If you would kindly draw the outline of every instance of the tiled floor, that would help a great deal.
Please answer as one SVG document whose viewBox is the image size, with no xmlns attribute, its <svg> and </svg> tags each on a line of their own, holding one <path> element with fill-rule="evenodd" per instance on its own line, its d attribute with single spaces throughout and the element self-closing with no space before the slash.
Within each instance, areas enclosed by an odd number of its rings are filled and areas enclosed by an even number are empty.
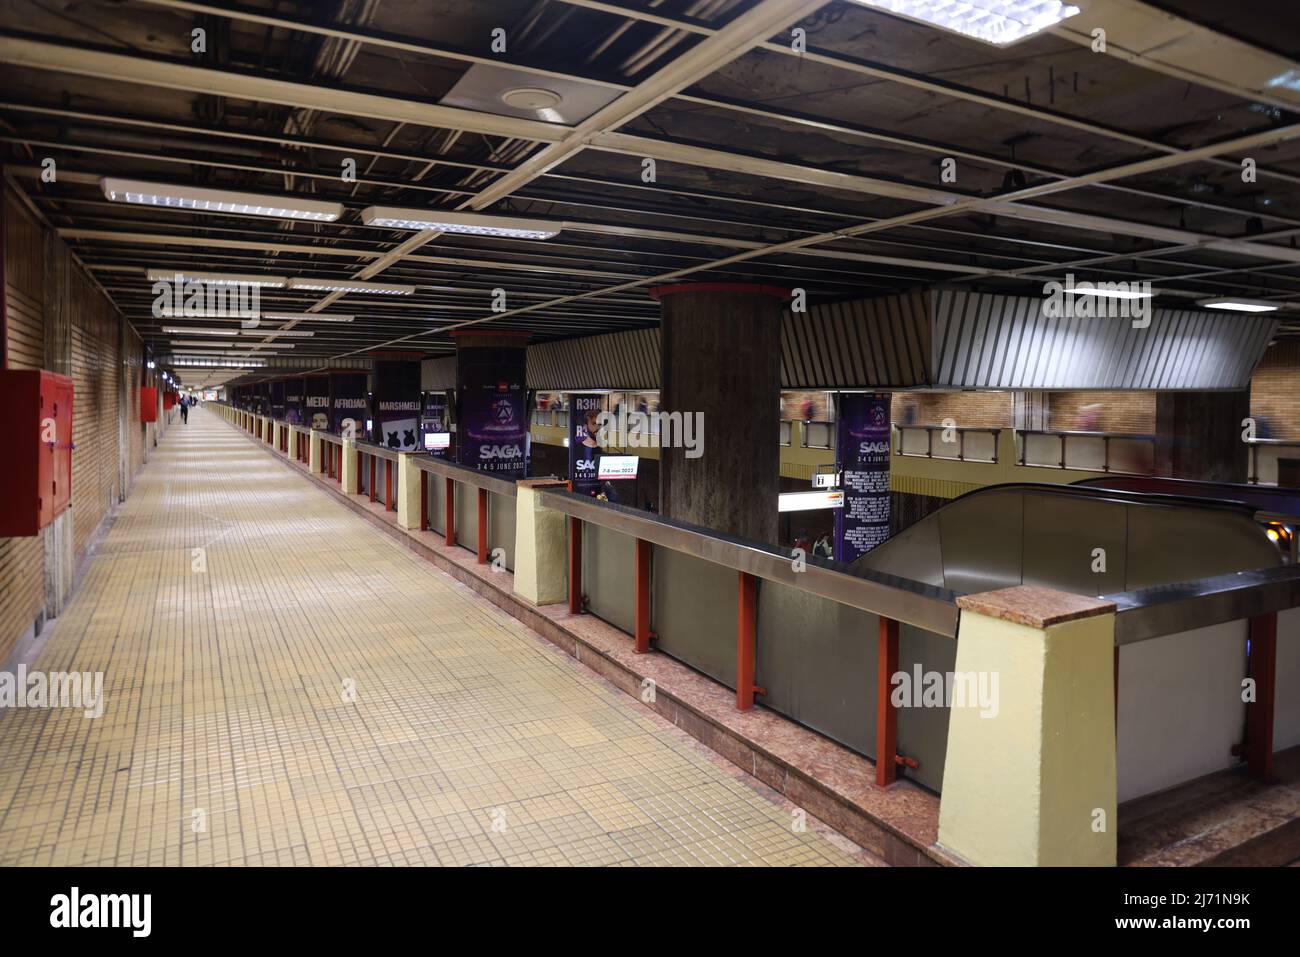
<svg viewBox="0 0 1300 957">
<path fill-rule="evenodd" d="M 879 862 L 811 818 L 799 829 L 799 811 L 309 484 L 207 411 L 172 429 L 147 466 L 33 669 L 104 672 L 104 713 L 96 719 L 72 709 L 6 709 L 0 715 L 0 865 L 401 864 L 871 864 Z"/>
</svg>

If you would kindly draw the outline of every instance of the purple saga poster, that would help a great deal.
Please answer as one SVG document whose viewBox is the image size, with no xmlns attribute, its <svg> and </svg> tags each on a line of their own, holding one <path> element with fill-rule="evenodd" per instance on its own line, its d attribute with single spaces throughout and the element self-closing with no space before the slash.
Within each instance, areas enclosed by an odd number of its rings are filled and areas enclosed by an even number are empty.
<svg viewBox="0 0 1300 957">
<path fill-rule="evenodd" d="M 835 512 L 834 558 L 850 564 L 890 536 L 890 481 L 891 393 L 846 393 L 839 395 L 837 427 L 837 468 L 840 473 L 844 500 L 843 507 Z"/>
<path fill-rule="evenodd" d="M 352 437 L 360 439 L 367 438 L 366 421 L 368 416 L 369 402 L 367 385 L 368 377 L 366 373 L 338 373 L 330 375 L 330 408 L 329 431 L 342 435 L 345 423 L 350 419 L 354 423 Z"/>
<path fill-rule="evenodd" d="M 375 441 L 394 451 L 415 451 L 418 447 L 419 420 L 422 406 L 422 397 L 420 388 L 421 365 L 419 360 L 376 360 L 375 365 Z"/>
<path fill-rule="evenodd" d="M 511 479 L 526 477 L 529 436 L 525 376 L 525 348 L 521 339 L 517 345 L 478 345 L 458 344 L 458 381 L 457 458 L 460 464 Z"/>
<path fill-rule="evenodd" d="M 574 492 L 589 497 L 601 487 L 598 478 L 599 459 L 601 452 L 597 436 L 598 425 L 596 420 L 602 411 L 603 396 L 598 394 L 572 394 L 570 398 L 568 435 L 569 441 L 569 477 Z"/>
</svg>

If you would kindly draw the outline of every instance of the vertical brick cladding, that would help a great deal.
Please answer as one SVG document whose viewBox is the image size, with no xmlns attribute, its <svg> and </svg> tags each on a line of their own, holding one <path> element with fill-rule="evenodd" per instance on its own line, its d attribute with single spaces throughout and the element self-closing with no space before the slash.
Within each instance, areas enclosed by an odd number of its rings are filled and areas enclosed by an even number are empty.
<svg viewBox="0 0 1300 957">
<path fill-rule="evenodd" d="M 2 185 L 4 244 L 4 293 L 7 316 L 6 361 L 11 369 L 45 368 L 45 330 L 53 317 L 46 315 L 60 301 L 71 323 L 71 374 L 74 380 L 73 527 L 76 559 L 80 559 L 93 533 L 121 493 L 121 474 L 134 475 L 142 460 L 146 441 L 137 411 L 128 420 L 130 459 L 124 471 L 119 456 L 119 413 L 124 390 L 137 406 L 144 346 L 79 264 L 72 260 L 66 246 L 37 219 L 6 183 Z M 43 537 L 26 538 L 0 538 L 0 662 L 7 656 L 18 638 L 32 624 L 44 602 Z M 47 295 L 46 274 L 51 256 L 62 266 L 48 272 L 63 288 L 55 295 Z"/>
</svg>

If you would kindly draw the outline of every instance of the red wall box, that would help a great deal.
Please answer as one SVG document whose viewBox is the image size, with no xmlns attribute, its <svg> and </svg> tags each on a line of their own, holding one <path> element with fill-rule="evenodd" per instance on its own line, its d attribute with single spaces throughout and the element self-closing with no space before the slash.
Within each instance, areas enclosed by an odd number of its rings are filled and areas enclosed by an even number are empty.
<svg viewBox="0 0 1300 957">
<path fill-rule="evenodd" d="M 15 425 L 8 461 L 0 473 L 0 537 L 34 536 L 69 506 L 72 486 L 73 412 L 73 384 L 71 378 L 42 370 L 0 370 L 0 407 Z"/>
<path fill-rule="evenodd" d="M 163 407 L 164 411 L 174 408 L 176 395 L 170 390 L 166 390 L 163 395 Z"/>
<path fill-rule="evenodd" d="M 142 386 L 140 392 L 140 423 L 152 423 L 157 421 L 158 413 L 158 395 L 156 387 Z"/>
</svg>

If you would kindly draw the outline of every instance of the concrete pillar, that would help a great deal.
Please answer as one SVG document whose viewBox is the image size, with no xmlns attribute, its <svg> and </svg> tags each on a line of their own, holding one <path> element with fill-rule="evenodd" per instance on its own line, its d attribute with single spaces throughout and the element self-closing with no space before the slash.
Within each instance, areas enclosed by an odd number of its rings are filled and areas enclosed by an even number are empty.
<svg viewBox="0 0 1300 957">
<path fill-rule="evenodd" d="M 1241 483 L 1247 482 L 1248 448 L 1242 437 L 1244 419 L 1250 415 L 1249 391 L 1231 392 L 1163 392 L 1156 396 L 1156 470 L 1158 474 L 1185 479 Z"/>
<path fill-rule="evenodd" d="M 344 494 L 351 495 L 359 494 L 360 488 L 360 477 L 357 462 L 357 452 L 355 440 L 345 438 L 342 442 L 341 465 L 341 488 Z"/>
<path fill-rule="evenodd" d="M 1114 603 L 1029 585 L 958 598 L 961 611 L 939 820 L 939 844 L 973 864 L 1000 866 L 1113 866 L 1116 862 L 1116 809 L 1117 795 L 1114 693 Z M 957 687 L 977 688 L 994 692 L 957 698 Z"/>
<path fill-rule="evenodd" d="M 567 561 L 566 516 L 560 512 L 538 505 L 538 491 L 545 488 L 564 488 L 566 483 L 543 479 L 517 481 L 516 516 L 516 534 L 513 591 L 536 606 L 564 601 L 567 596 Z"/>
<path fill-rule="evenodd" d="M 309 470 L 314 474 L 320 472 L 322 457 L 322 441 L 317 431 L 313 429 L 310 434 L 309 447 Z"/>
<path fill-rule="evenodd" d="M 417 453 L 399 453 L 395 469 L 396 479 L 397 520 L 400 527 L 407 529 L 418 530 L 421 525 L 420 478 L 421 470 L 417 467 L 415 457 Z M 376 475 L 382 474 L 383 463 L 380 461 Z"/>
<path fill-rule="evenodd" d="M 778 287 L 733 283 L 690 283 L 656 287 L 651 293 L 661 302 L 661 412 L 680 413 L 703 427 L 695 429 L 698 448 L 660 447 L 660 510 L 663 515 L 745 538 L 774 544 L 779 537 L 778 498 L 780 487 L 779 409 L 782 302 L 789 292 Z"/>
</svg>

